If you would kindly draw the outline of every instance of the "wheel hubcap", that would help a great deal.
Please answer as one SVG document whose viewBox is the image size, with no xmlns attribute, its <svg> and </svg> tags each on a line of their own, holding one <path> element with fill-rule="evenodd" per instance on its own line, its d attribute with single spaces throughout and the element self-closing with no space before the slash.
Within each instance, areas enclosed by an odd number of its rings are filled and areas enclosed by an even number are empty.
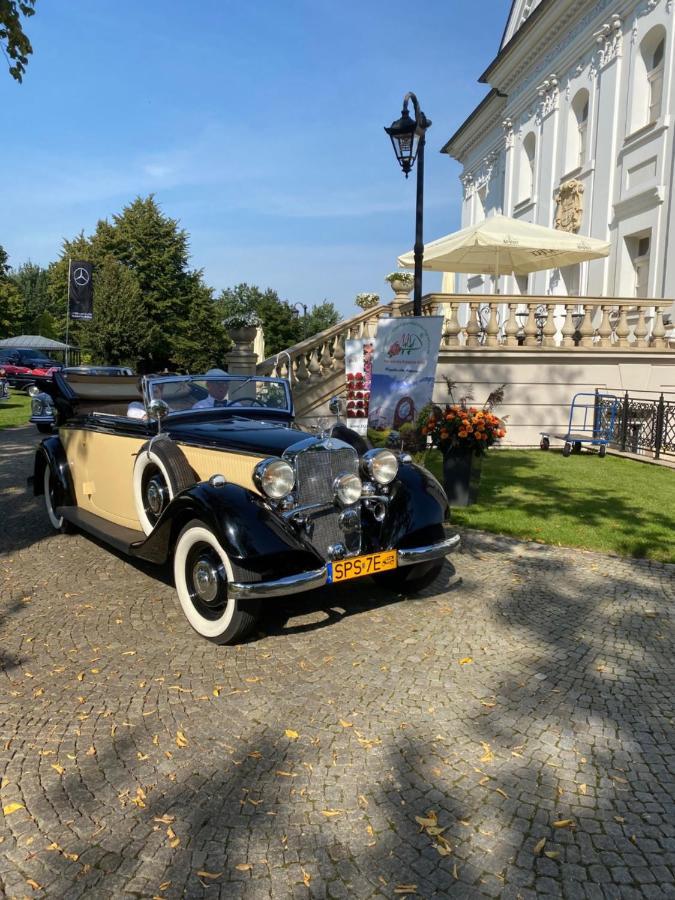
<svg viewBox="0 0 675 900">
<path fill-rule="evenodd" d="M 219 576 L 216 567 L 207 559 L 201 558 L 195 563 L 192 574 L 195 591 L 198 599 L 208 604 L 214 602 L 218 595 L 218 582 Z"/>
<path fill-rule="evenodd" d="M 159 475 L 155 475 L 149 480 L 146 492 L 146 498 L 148 511 L 152 513 L 157 518 L 162 511 L 168 498 L 168 491 L 163 478 Z"/>
</svg>

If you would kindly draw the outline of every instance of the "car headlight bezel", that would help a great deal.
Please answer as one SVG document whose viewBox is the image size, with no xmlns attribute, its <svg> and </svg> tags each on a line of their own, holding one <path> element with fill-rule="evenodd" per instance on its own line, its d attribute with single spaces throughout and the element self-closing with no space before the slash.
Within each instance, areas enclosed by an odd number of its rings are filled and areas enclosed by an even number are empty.
<svg viewBox="0 0 675 900">
<path fill-rule="evenodd" d="M 399 467 L 399 460 L 395 454 L 390 450 L 382 448 L 376 448 L 365 453 L 362 459 L 363 468 L 369 479 L 382 486 L 390 484 L 394 481 L 398 473 Z"/>
<path fill-rule="evenodd" d="M 266 498 L 276 501 L 281 500 L 290 494 L 295 485 L 295 473 L 292 465 L 285 460 L 277 457 L 270 457 L 257 464 L 254 470 L 253 479 L 256 486 Z"/>
<path fill-rule="evenodd" d="M 342 506 L 350 506 L 356 503 L 361 499 L 363 487 L 361 480 L 356 473 L 343 473 L 335 478 L 333 484 L 333 488 L 336 498 Z"/>
</svg>

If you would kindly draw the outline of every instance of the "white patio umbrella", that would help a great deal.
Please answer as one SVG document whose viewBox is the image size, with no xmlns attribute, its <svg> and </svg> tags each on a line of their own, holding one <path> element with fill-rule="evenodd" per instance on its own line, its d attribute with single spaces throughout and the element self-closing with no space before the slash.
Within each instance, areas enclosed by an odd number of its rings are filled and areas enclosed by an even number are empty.
<svg viewBox="0 0 675 900">
<path fill-rule="evenodd" d="M 610 252 L 610 243 L 600 240 L 525 222 L 496 214 L 480 223 L 451 234 L 425 245 L 423 268 L 436 271 L 495 275 L 525 275 L 535 271 L 564 267 L 589 260 L 607 257 Z M 398 257 L 399 266 L 414 269 L 414 255 L 410 252 Z"/>
</svg>

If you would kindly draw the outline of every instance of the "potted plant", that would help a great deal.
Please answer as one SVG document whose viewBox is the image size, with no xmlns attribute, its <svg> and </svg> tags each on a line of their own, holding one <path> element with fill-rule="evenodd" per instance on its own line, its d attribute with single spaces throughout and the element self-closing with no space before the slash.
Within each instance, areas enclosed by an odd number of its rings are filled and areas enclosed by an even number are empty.
<svg viewBox="0 0 675 900">
<path fill-rule="evenodd" d="M 356 295 L 355 304 L 364 310 L 370 309 L 378 305 L 380 301 L 380 298 L 378 294 L 370 292 L 363 292 Z"/>
<path fill-rule="evenodd" d="M 412 274 L 408 272 L 397 271 L 388 274 L 385 279 L 391 286 L 393 291 L 396 293 L 409 293 L 414 284 L 414 278 Z"/>
<path fill-rule="evenodd" d="M 491 393 L 482 407 L 469 406 L 470 396 L 463 397 L 459 401 L 446 404 L 444 408 L 431 404 L 422 411 L 418 420 L 418 428 L 442 454 L 444 487 L 451 506 L 467 506 L 477 500 L 483 459 L 489 448 L 506 435 L 505 421 L 493 413 L 495 406 L 503 401 L 505 385 L 502 385 Z M 452 384 L 448 383 L 452 401 Z"/>
<path fill-rule="evenodd" d="M 257 329 L 261 322 L 260 318 L 254 310 L 238 299 L 227 305 L 227 314 L 222 321 L 222 325 L 228 332 L 230 336 L 235 343 L 239 343 L 252 342 L 255 338 Z"/>
</svg>

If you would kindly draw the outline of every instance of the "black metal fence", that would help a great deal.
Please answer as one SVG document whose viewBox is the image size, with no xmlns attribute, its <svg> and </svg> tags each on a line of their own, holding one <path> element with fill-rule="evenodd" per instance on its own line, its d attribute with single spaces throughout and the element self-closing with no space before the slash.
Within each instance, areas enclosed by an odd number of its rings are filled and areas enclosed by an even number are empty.
<svg viewBox="0 0 675 900">
<path fill-rule="evenodd" d="M 652 454 L 655 459 L 665 456 L 675 456 L 675 399 L 667 399 L 662 392 L 657 399 L 630 397 L 626 391 L 615 419 L 610 446 L 620 451 L 641 454 Z M 596 422 L 604 419 L 612 401 L 599 397 L 596 403 Z"/>
</svg>

